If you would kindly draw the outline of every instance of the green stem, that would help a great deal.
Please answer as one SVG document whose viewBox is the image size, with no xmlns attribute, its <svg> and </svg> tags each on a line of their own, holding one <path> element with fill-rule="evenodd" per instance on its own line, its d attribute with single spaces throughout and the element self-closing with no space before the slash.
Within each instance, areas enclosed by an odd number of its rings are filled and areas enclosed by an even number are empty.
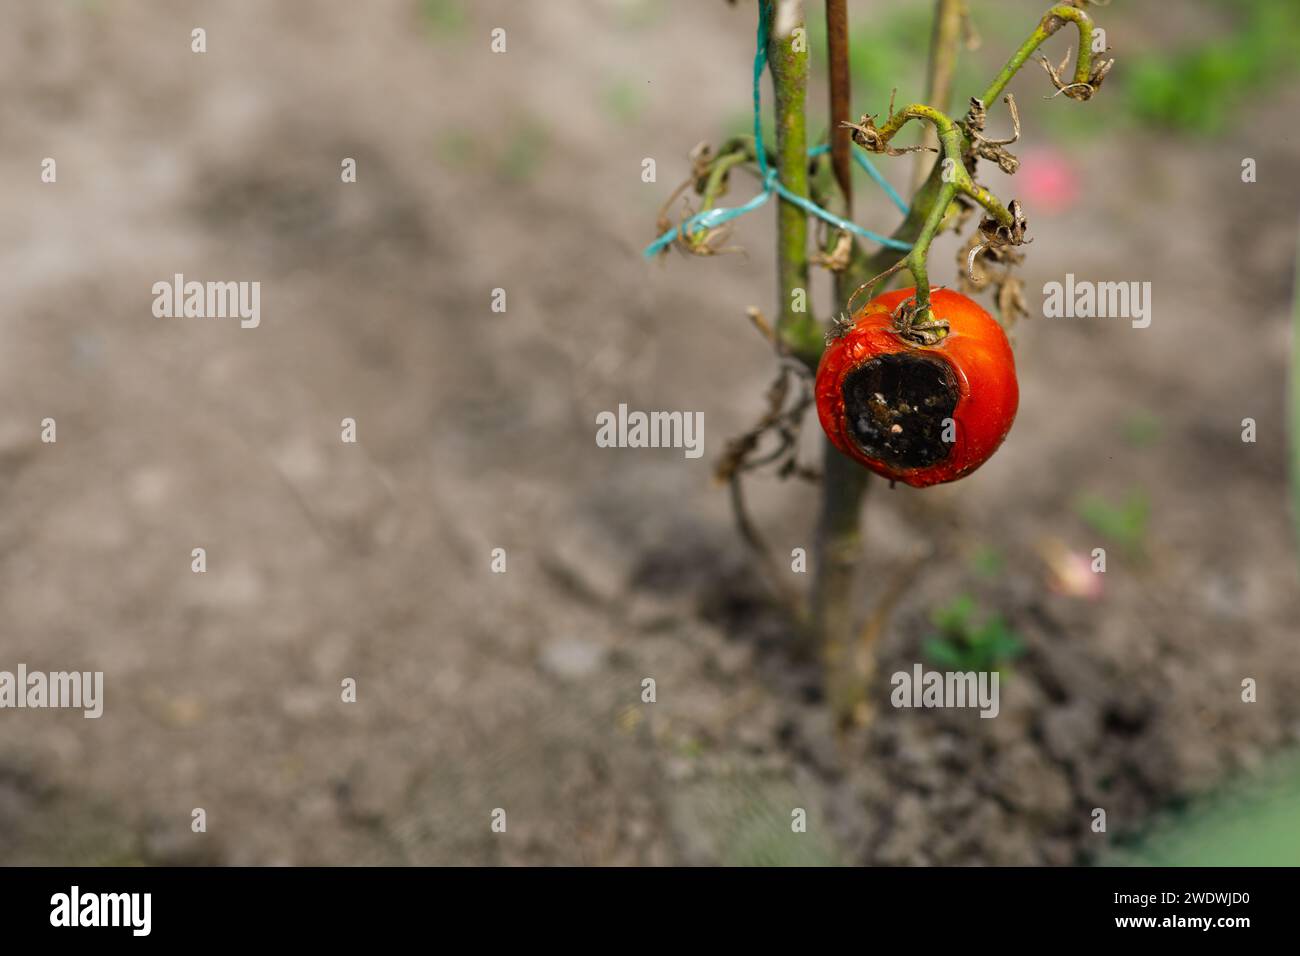
<svg viewBox="0 0 1300 956">
<path fill-rule="evenodd" d="M 892 238 L 909 243 L 916 243 L 935 205 L 939 202 L 943 185 L 942 176 L 943 164 L 941 158 L 933 166 L 929 176 L 912 198 L 908 214 L 892 234 Z M 896 262 L 898 253 L 887 247 L 883 247 L 863 263 L 860 282 L 883 272 Z"/>
<path fill-rule="evenodd" d="M 704 192 L 702 196 L 701 210 L 706 210 L 712 208 L 723 193 L 727 175 L 731 169 L 752 159 L 752 153 L 744 151 L 736 151 L 719 157 L 712 166 L 708 175 Z"/>
<path fill-rule="evenodd" d="M 1079 47 L 1074 78 L 1075 83 L 1084 84 L 1088 82 L 1091 70 L 1093 22 L 1085 11 L 1077 7 L 1061 4 L 1052 8 L 1046 13 L 1033 33 L 1008 61 L 982 96 L 982 102 L 990 107 L 998 98 L 1014 76 L 1038 47 L 1068 22 L 1073 22 L 1079 29 Z"/>
<path fill-rule="evenodd" d="M 711 209 L 726 191 L 727 175 L 732 169 L 753 159 L 753 152 L 742 149 L 724 154 L 715 159 L 709 169 L 701 196 L 701 212 Z M 715 231 L 699 224 L 689 232 L 683 231 L 684 241 L 696 250 L 704 249 Z"/>
<path fill-rule="evenodd" d="M 916 320 L 923 324 L 931 320 L 927 259 L 930 246 L 940 230 L 952 202 L 960 192 L 983 206 L 998 223 L 1012 228 L 1014 220 L 1010 212 L 989 190 L 975 183 L 965 165 L 963 158 L 969 148 L 969 142 L 960 126 L 943 112 L 924 104 L 911 104 L 890 116 L 877 131 L 878 139 L 873 145 L 874 151 L 883 151 L 894 136 L 909 122 L 915 120 L 930 123 L 937 133 L 943 154 L 919 195 L 938 178 L 939 185 L 925 199 L 925 216 L 912 237 L 913 247 L 902 261 L 914 278 L 916 289 Z"/>
<path fill-rule="evenodd" d="M 766 12 L 773 27 L 768 43 L 767 55 L 775 93 L 777 175 L 785 188 L 797 195 L 808 196 L 808 169 L 805 109 L 808 68 L 808 49 L 796 50 L 792 35 L 777 35 L 777 18 L 773 0 L 761 0 L 768 6 Z M 809 291 L 808 232 L 807 212 L 782 198 L 778 208 L 777 267 L 780 308 L 777 314 L 776 334 L 791 353 L 815 369 L 824 345 L 821 332 L 811 310 Z M 795 309 L 794 290 L 803 290 L 803 312 Z M 801 21 L 788 26 L 792 30 L 804 26 Z"/>
<path fill-rule="evenodd" d="M 811 595 L 811 624 L 816 648 L 823 660 L 827 701 L 838 726 L 860 722 L 868 715 L 866 706 L 874 665 L 873 657 L 858 642 L 856 587 L 857 572 L 864 545 L 862 511 L 870 477 L 869 472 L 826 441 L 823 453 L 822 489 L 815 540 L 816 566 Z"/>
<path fill-rule="evenodd" d="M 980 205 L 996 220 L 1003 225 L 1014 224 L 1014 218 L 1008 209 L 988 189 L 968 180 L 958 183 L 961 192 Z"/>
<path fill-rule="evenodd" d="M 931 321 L 930 292 L 927 261 L 929 249 L 959 188 L 955 182 L 944 183 L 936 200 L 933 204 L 913 247 L 904 260 L 907 268 L 913 277 L 916 291 L 916 321 L 923 323 Z"/>
<path fill-rule="evenodd" d="M 915 120 L 926 121 L 933 125 L 938 133 L 942 142 L 945 133 L 956 133 L 960 136 L 960 130 L 956 123 L 945 113 L 929 105 L 916 103 L 907 106 L 888 117 L 885 124 L 878 129 L 883 144 L 887 144 L 909 121 Z M 960 159 L 960 152 L 956 158 Z"/>
<path fill-rule="evenodd" d="M 824 441 L 821 491 L 814 544 L 815 565 L 810 597 L 810 638 L 803 647 L 806 656 L 821 655 L 826 699 L 837 726 L 846 727 L 866 719 L 874 669 L 874 654 L 859 641 L 856 618 L 858 570 L 864 546 L 863 508 L 870 485 L 870 473 Z M 827 2 L 828 21 L 839 17 L 840 42 L 835 42 L 828 31 L 828 62 L 830 82 L 832 130 L 843 128 L 849 110 L 847 20 L 843 2 Z M 847 219 L 851 213 L 851 177 L 842 174 L 832 157 L 822 157 L 815 163 L 811 186 L 815 201 Z M 854 288 L 870 277 L 868 259 L 856 239 L 852 245 L 847 269 L 835 275 L 835 297 L 842 304 Z"/>
<path fill-rule="evenodd" d="M 948 110 L 951 98 L 953 79 L 962 30 L 963 17 L 965 13 L 966 0 L 937 0 L 930 52 L 925 101 L 944 111 Z M 913 181 L 913 192 L 920 187 L 927 175 L 922 159 L 919 155 Z M 933 148 L 938 147 L 938 140 L 933 129 L 927 128 L 922 142 L 925 146 Z"/>
</svg>

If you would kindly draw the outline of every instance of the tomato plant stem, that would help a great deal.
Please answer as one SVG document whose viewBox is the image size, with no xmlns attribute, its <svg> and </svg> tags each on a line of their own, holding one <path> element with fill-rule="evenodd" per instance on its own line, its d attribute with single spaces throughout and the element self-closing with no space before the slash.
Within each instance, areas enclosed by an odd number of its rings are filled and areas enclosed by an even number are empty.
<svg viewBox="0 0 1300 956">
<path fill-rule="evenodd" d="M 1012 79 L 1036 49 L 1066 23 L 1071 22 L 1077 26 L 1079 34 L 1079 47 L 1073 81 L 1078 84 L 1088 84 L 1091 72 L 1092 58 L 1093 24 L 1091 18 L 1083 9 L 1066 4 L 1061 4 L 1051 8 L 1043 17 L 1037 27 L 1025 42 L 1011 57 L 982 96 L 982 102 L 989 107 L 995 102 Z"/>
<path fill-rule="evenodd" d="M 701 198 L 701 210 L 712 208 L 723 193 L 728 174 L 731 169 L 748 161 L 752 160 L 752 151 L 738 150 L 721 156 L 713 164 L 706 181 L 705 189 Z"/>
<path fill-rule="evenodd" d="M 808 56 L 801 5 L 773 0 L 762 0 L 768 7 L 769 21 L 772 25 L 767 44 L 767 56 L 775 93 L 776 143 L 776 169 L 780 180 L 788 191 L 800 196 L 808 196 L 807 134 L 805 117 Z M 823 345 L 821 332 L 811 310 L 809 290 L 808 231 L 807 212 L 782 197 L 778 206 L 777 255 L 778 291 L 781 299 L 776 328 L 777 335 L 792 353 L 814 368 Z"/>
<path fill-rule="evenodd" d="M 1014 216 L 988 189 L 974 182 L 963 159 L 970 148 L 970 142 L 962 127 L 941 111 L 924 104 L 911 104 L 891 114 L 880 128 L 861 127 L 861 144 L 870 151 L 879 153 L 889 150 L 889 143 L 908 122 L 915 120 L 929 123 L 936 131 L 941 149 L 941 158 L 927 183 L 917 195 L 923 202 L 913 202 L 913 212 L 919 207 L 924 209 L 925 220 L 915 235 L 913 249 L 901 260 L 914 278 L 916 287 L 916 323 L 924 325 L 931 321 L 927 261 L 930 245 L 942 227 L 950 205 L 959 193 L 982 206 L 997 224 L 1011 230 L 1016 226 Z M 926 189 L 934 179 L 936 170 L 940 184 L 935 192 L 927 193 Z"/>
<path fill-rule="evenodd" d="M 873 657 L 862 653 L 857 641 L 855 586 L 863 548 L 863 506 L 871 475 L 826 442 L 823 455 L 823 475 L 814 548 L 814 575 L 809 602 L 811 649 L 822 656 L 826 699 L 838 726 L 846 726 L 864 718 L 871 681 Z M 834 182 L 824 188 L 834 196 L 823 200 L 841 216 L 851 215 L 852 178 L 846 168 L 851 147 L 850 130 L 841 124 L 850 117 L 848 24 L 845 0 L 827 0 L 830 109 Z M 868 259 L 857 242 L 852 242 L 848 266 L 835 276 L 835 298 L 841 304 L 866 275 Z M 843 159 L 835 153 L 836 146 L 843 150 Z"/>
<path fill-rule="evenodd" d="M 948 207 L 958 191 L 958 186 L 954 183 L 945 183 L 941 188 L 937 199 L 932 205 L 926 220 L 912 250 L 906 257 L 906 266 L 913 276 L 915 286 L 916 311 L 917 321 L 926 322 L 930 315 L 930 290 L 927 261 L 930 246 L 941 225 Z"/>
<path fill-rule="evenodd" d="M 852 152 L 851 130 L 841 122 L 850 118 L 851 75 L 849 67 L 848 44 L 847 0 L 826 0 L 828 63 L 831 128 L 830 134 L 833 171 L 844 204 L 839 214 L 849 219 L 852 214 Z"/>
<path fill-rule="evenodd" d="M 826 251 L 836 251 L 836 304 L 848 308 L 862 289 L 881 292 L 904 267 L 911 272 L 916 289 L 911 323 L 933 326 L 927 260 L 932 241 L 945 228 L 952 204 L 962 196 L 983 208 L 995 225 L 1020 241 L 1024 223 L 1015 204 L 1009 210 L 991 192 L 974 181 L 968 167 L 976 155 L 986 156 L 991 143 L 978 137 L 985 111 L 1043 42 L 1068 22 L 1078 26 L 1080 43 L 1073 82 L 1067 85 L 1053 67 L 1048 70 L 1058 89 L 1075 99 L 1089 98 L 1110 64 L 1093 67 L 1091 19 L 1081 10 L 1065 3 L 1052 8 L 1004 67 L 966 119 L 958 123 L 947 113 L 954 64 L 965 13 L 965 0 L 936 0 L 936 24 L 932 36 L 927 104 L 912 104 L 890 114 L 878 129 L 868 116 L 852 135 L 847 125 L 850 85 L 847 0 L 826 0 L 831 131 L 831 155 L 808 163 L 806 114 L 808 60 L 801 3 L 790 0 L 760 0 L 762 23 L 769 23 L 765 51 L 775 94 L 776 148 L 770 164 L 784 189 L 850 219 L 852 195 L 848 145 L 854 141 L 871 152 L 898 154 L 888 143 L 911 120 L 927 124 L 928 143 L 937 144 L 941 155 L 914 191 L 910 208 L 891 237 L 912 247 L 902 259 L 886 245 L 868 257 L 856 240 L 849 241 L 847 263 L 841 259 L 844 235 L 828 235 Z M 814 576 L 806 615 L 797 607 L 802 652 L 824 657 L 826 698 L 838 725 L 845 728 L 866 718 L 874 665 L 873 636 L 881 631 L 888 600 L 861 630 L 855 623 L 858 568 L 864 546 L 862 509 L 870 472 L 826 443 L 814 554 Z M 779 306 L 772 339 L 813 372 L 824 349 L 823 332 L 809 303 L 808 211 L 783 197 L 778 202 L 777 267 Z M 758 158 L 732 140 L 711 167 L 702 191 L 705 209 L 711 207 L 723 190 L 728 171 Z M 742 520 L 742 532 L 754 538 L 752 527 Z M 732 480 L 740 515 L 739 484 Z"/>
<path fill-rule="evenodd" d="M 940 110 L 948 111 L 951 99 L 953 79 L 964 18 L 966 14 L 966 0 L 937 0 L 931 41 L 925 100 Z M 922 154 L 916 163 L 912 187 L 913 191 L 920 188 L 928 171 Z M 938 141 L 934 130 L 927 128 L 922 144 L 931 148 L 937 147 Z"/>
<path fill-rule="evenodd" d="M 816 564 L 810 604 L 812 632 L 824 663 L 826 700 L 838 727 L 860 722 L 868 715 L 867 703 L 875 659 L 860 647 L 857 640 L 857 572 L 864 548 L 863 505 L 871 473 L 826 442 L 823 460 L 823 477 L 815 546 Z"/>
</svg>

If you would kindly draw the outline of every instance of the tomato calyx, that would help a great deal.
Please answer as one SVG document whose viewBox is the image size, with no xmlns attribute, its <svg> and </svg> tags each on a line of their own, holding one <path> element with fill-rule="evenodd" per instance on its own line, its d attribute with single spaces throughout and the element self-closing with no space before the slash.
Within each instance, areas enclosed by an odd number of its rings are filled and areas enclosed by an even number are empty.
<svg viewBox="0 0 1300 956">
<path fill-rule="evenodd" d="M 950 324 L 947 320 L 937 319 L 928 303 L 922 307 L 918 302 L 916 296 L 912 296 L 899 304 L 891 314 L 895 333 L 911 344 L 922 347 L 936 345 L 949 334 Z"/>
<path fill-rule="evenodd" d="M 841 313 L 831 320 L 830 327 L 825 336 L 825 341 L 828 346 L 834 342 L 846 337 L 854 328 L 855 322 L 845 313 Z"/>
</svg>

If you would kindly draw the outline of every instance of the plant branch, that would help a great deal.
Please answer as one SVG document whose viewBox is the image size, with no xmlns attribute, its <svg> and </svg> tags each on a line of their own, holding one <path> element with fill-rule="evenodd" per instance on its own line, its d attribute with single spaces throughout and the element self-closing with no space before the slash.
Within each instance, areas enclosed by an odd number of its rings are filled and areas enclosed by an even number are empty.
<svg viewBox="0 0 1300 956">
<path fill-rule="evenodd" d="M 955 67 L 966 14 L 966 0 L 936 0 L 935 18 L 931 41 L 927 82 L 924 99 L 940 110 L 947 111 L 950 105 Z M 914 192 L 920 188 L 927 175 L 927 169 L 923 157 L 918 157 L 914 172 L 912 187 Z M 939 140 L 932 129 L 927 128 L 922 144 L 930 148 L 936 148 Z"/>
<path fill-rule="evenodd" d="M 823 459 L 823 480 L 815 543 L 816 564 L 810 603 L 812 632 L 824 664 L 827 699 L 838 726 L 863 721 L 872 673 L 872 661 L 857 652 L 856 581 L 864 544 L 862 512 L 871 474 L 825 441 Z"/>
<path fill-rule="evenodd" d="M 964 195 L 985 208 L 993 222 L 1010 236 L 1017 230 L 1016 216 L 987 189 L 975 183 L 967 168 L 965 158 L 971 147 L 970 141 L 961 126 L 940 110 L 926 104 L 911 104 L 889 115 L 882 126 L 876 127 L 871 116 L 865 116 L 859 124 L 851 124 L 854 141 L 871 153 L 891 153 L 890 141 L 911 121 L 926 122 L 935 129 L 943 155 L 918 196 L 924 196 L 926 202 L 913 204 L 913 211 L 919 206 L 925 209 L 925 217 L 912 237 L 913 247 L 899 263 L 857 289 L 854 295 L 873 286 L 902 266 L 912 274 L 916 288 L 913 314 L 908 324 L 914 328 L 941 338 L 945 331 L 941 323 L 935 323 L 931 312 L 927 262 L 930 246 L 945 222 L 949 207 L 958 194 Z M 938 185 L 926 194 L 938 175 Z"/>
<path fill-rule="evenodd" d="M 841 216 L 848 219 L 852 213 L 852 148 L 851 131 L 840 123 L 850 117 L 851 80 L 848 50 L 847 0 L 826 0 L 827 40 L 831 129 L 830 133 L 832 164 L 842 200 Z"/>
<path fill-rule="evenodd" d="M 768 40 L 767 57 L 775 93 L 776 138 L 776 168 L 778 177 L 787 190 L 799 196 L 808 196 L 807 132 L 805 115 L 808 57 L 807 48 L 797 49 L 793 31 L 803 26 L 801 6 L 788 0 L 761 0 L 767 7 L 766 13 L 772 26 Z M 824 344 L 809 302 L 808 222 L 805 210 L 783 198 L 779 200 L 777 262 L 778 290 L 781 300 L 777 318 L 776 333 L 788 350 L 811 368 L 815 368 Z M 796 310 L 793 292 L 798 289 L 804 290 L 802 312 Z"/>
<path fill-rule="evenodd" d="M 1004 66 L 980 99 L 986 106 L 995 102 L 1014 76 L 1038 47 L 1067 23 L 1075 23 L 1079 33 L 1079 49 L 1072 85 L 1061 90 L 1073 98 L 1085 99 L 1090 98 L 1110 65 L 1101 63 L 1095 71 L 1092 64 L 1092 44 L 1093 24 L 1089 15 L 1081 8 L 1067 4 L 1060 4 L 1051 8 L 1043 17 L 1035 30 Z"/>
<path fill-rule="evenodd" d="M 870 484 L 870 473 L 823 441 L 823 477 L 814 548 L 814 574 L 810 598 L 811 645 L 805 650 L 820 654 L 824 668 L 827 700 L 837 725 L 845 727 L 865 720 L 874 661 L 860 652 L 855 619 L 857 610 L 856 585 L 863 548 L 863 507 Z M 831 90 L 832 144 L 841 140 L 851 149 L 850 129 L 844 125 L 849 116 L 847 16 L 843 1 L 828 0 L 828 67 Z M 822 165 L 812 183 L 819 202 L 847 219 L 853 191 L 850 177 L 835 163 L 833 183 Z M 836 302 L 845 303 L 848 293 L 868 275 L 869 259 L 853 237 L 846 267 L 835 275 Z M 831 21 L 843 17 L 836 27 Z M 836 86 L 844 84 L 837 96 Z"/>
<path fill-rule="evenodd" d="M 707 209 L 712 208 L 719 198 L 725 193 L 728 174 L 731 169 L 753 159 L 752 152 L 738 150 L 723 155 L 714 163 L 708 175 L 702 197 L 701 209 Z"/>
</svg>

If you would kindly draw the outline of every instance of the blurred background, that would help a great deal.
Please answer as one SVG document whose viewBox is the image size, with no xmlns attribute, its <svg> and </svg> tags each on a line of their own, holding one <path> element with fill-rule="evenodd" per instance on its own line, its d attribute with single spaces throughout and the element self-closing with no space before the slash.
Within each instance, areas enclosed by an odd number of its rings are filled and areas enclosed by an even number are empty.
<svg viewBox="0 0 1300 956">
<path fill-rule="evenodd" d="M 659 207 L 688 172 L 690 148 L 747 130 L 756 13 L 748 0 L 449 0 L 8 3 L 0 50 L 4 277 L 0 290 L 0 669 L 104 670 L 105 716 L 33 710 L 0 712 L 0 862 L 52 864 L 1047 864 L 1300 861 L 1292 750 L 1300 736 L 1297 568 L 1287 497 L 1286 384 L 1297 225 L 1300 12 L 1292 0 L 1117 2 L 1095 10 L 1117 64 L 1091 103 L 1059 98 L 1033 63 L 1012 84 L 1024 123 L 1016 178 L 981 167 L 995 193 L 1024 202 L 1034 240 L 1023 269 L 1031 318 L 1013 327 L 1022 406 L 1007 444 L 973 477 L 925 492 L 874 481 L 868 496 L 863 612 L 919 546 L 935 549 L 883 628 L 873 725 L 840 740 L 820 696 L 818 672 L 789 661 L 790 632 L 753 570 L 710 469 L 727 440 L 757 420 L 774 363 L 744 309 L 774 310 L 774 204 L 739 221 L 732 240 L 744 254 L 644 261 Z M 855 114 L 922 97 L 932 3 L 852 0 Z M 1002 669 L 1001 715 L 888 708 L 888 674 L 977 656 Z M 704 412 L 706 455 L 596 447 L 596 415 L 618 407 Z M 262 282 L 261 323 L 153 317 L 151 285 L 173 277 Z M 1077 279 L 1152 283 L 1152 324 L 1042 318 L 1043 283 Z M 1048 6 L 1019 0 L 970 0 L 980 46 L 959 61 L 956 103 L 981 89 Z M 750 484 L 751 509 L 777 554 L 812 545 L 815 488 L 763 477 Z M 812 135 L 826 127 L 822 4 L 809 1 Z M 887 234 L 898 214 L 863 178 L 855 218 Z M 957 238 L 935 245 L 931 279 L 955 283 Z M 913 179 L 913 156 L 877 162 L 900 191 Z M 820 279 L 811 306 L 823 318 L 837 309 Z M 1093 548 L 1107 548 L 1107 574 L 1087 572 Z M 1064 30 L 1044 48 L 1058 62 L 1071 42 Z M 339 441 L 342 418 L 356 419 L 358 444 Z M 57 444 L 39 442 L 44 417 L 57 420 Z M 791 833 L 792 809 L 807 810 L 808 833 Z M 207 573 L 191 572 L 192 548 L 207 549 Z M 57 159 L 57 183 L 41 183 L 43 158 Z M 207 53 L 191 53 L 193 28 L 206 29 Z M 656 159 L 658 182 L 642 182 L 642 159 Z M 191 810 L 202 807 L 208 832 L 191 833 Z M 508 813 L 507 834 L 490 831 L 495 808 Z M 643 678 L 656 680 L 657 702 L 641 703 Z M 491 572 L 492 549 L 505 549 L 507 573 Z M 340 182 L 345 157 L 356 159 L 357 182 Z M 728 204 L 752 194 L 738 174 Z"/>
</svg>

